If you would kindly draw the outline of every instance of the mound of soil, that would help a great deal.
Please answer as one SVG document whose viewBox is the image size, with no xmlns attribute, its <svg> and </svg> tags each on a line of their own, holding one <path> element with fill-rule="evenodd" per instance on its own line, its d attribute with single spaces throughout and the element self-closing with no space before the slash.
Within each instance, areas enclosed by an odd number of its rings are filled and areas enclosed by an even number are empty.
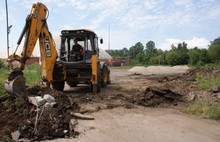
<svg viewBox="0 0 220 142">
<path fill-rule="evenodd" d="M 169 88 L 153 87 L 147 87 L 145 91 L 142 93 L 138 95 L 133 98 L 133 102 L 134 102 L 140 105 L 147 107 L 155 107 L 166 104 L 167 105 L 177 105 L 178 102 L 182 102 L 183 100 L 182 95 L 175 92 Z"/>
<path fill-rule="evenodd" d="M 47 108 L 43 106 L 37 109 L 37 107 L 29 103 L 27 97 L 17 98 L 10 96 L 0 104 L 1 106 L 0 113 L 1 117 L 0 122 L 0 138 L 5 135 L 10 136 L 12 132 L 19 131 L 20 135 L 20 138 L 26 138 L 32 141 L 38 141 L 48 139 L 60 138 L 72 136 L 69 134 L 78 134 L 69 131 L 69 124 L 71 119 L 73 118 L 70 113 L 74 111 L 78 113 L 79 106 L 65 95 L 61 92 L 56 91 L 48 88 L 44 88 L 37 86 L 29 89 L 28 94 L 32 96 L 42 96 L 45 94 L 49 94 L 54 97 L 57 104 L 52 109 L 51 107 Z"/>
<path fill-rule="evenodd" d="M 187 80 L 192 81 L 196 81 L 196 75 L 198 74 L 208 76 L 216 75 L 220 73 L 220 69 L 216 69 L 209 67 L 199 67 L 195 68 L 189 69 L 186 73 L 185 72 L 183 77 Z"/>
</svg>

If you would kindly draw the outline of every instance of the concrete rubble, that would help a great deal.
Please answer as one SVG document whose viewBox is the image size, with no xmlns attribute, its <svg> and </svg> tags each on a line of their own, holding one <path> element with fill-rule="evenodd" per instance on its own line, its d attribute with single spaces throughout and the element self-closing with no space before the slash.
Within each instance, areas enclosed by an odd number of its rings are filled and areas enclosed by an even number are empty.
<svg viewBox="0 0 220 142">
<path fill-rule="evenodd" d="M 48 94 L 45 94 L 43 97 L 43 98 L 40 96 L 28 97 L 29 102 L 38 107 L 41 107 L 43 105 L 46 107 L 54 107 L 57 103 L 56 101 L 55 103 L 55 98 L 52 96 Z"/>
<path fill-rule="evenodd" d="M 45 101 L 42 97 L 38 96 L 33 96 L 35 97 L 28 97 L 29 102 L 38 107 L 39 107 L 45 104 L 46 103 L 46 99 Z"/>
</svg>

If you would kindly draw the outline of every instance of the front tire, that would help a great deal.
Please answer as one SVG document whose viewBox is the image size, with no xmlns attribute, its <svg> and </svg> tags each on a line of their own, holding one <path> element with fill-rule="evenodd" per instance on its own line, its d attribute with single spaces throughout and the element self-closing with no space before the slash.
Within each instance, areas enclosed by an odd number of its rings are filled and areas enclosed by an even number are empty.
<svg viewBox="0 0 220 142">
<path fill-rule="evenodd" d="M 60 91 L 63 91 L 64 89 L 65 82 L 63 81 L 53 81 L 52 84 L 53 89 Z"/>
<path fill-rule="evenodd" d="M 71 87 L 76 87 L 78 84 L 78 82 L 72 81 L 68 81 L 67 84 Z"/>
</svg>

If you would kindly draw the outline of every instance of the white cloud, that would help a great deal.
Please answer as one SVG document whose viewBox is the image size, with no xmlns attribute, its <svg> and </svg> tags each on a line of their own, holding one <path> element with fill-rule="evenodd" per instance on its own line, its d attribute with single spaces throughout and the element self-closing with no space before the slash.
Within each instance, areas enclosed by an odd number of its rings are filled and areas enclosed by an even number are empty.
<svg viewBox="0 0 220 142">
<path fill-rule="evenodd" d="M 177 44 L 184 41 L 188 43 L 189 48 L 197 46 L 200 47 L 206 47 L 209 42 L 206 39 L 214 37 L 219 30 L 214 25 L 219 23 L 218 19 L 220 18 L 220 5 L 219 0 L 201 0 L 197 1 L 187 0 L 172 0 L 168 1 L 164 0 L 89 0 L 41 0 L 51 11 L 49 19 L 57 19 L 59 21 L 53 23 L 50 29 L 58 29 L 56 26 L 62 29 L 69 29 L 81 27 L 84 28 L 89 28 L 97 32 L 99 36 L 106 37 L 103 39 L 108 39 L 107 29 L 110 24 L 111 28 L 111 42 L 112 48 L 116 49 L 117 48 L 130 47 L 141 39 L 144 42 L 149 41 L 149 38 L 154 41 L 161 41 L 161 37 L 167 40 L 160 44 L 156 43 L 161 49 L 170 49 L 171 43 Z M 23 1 L 13 0 L 21 6 L 26 7 L 30 9 L 33 3 L 36 3 L 36 0 L 21 0 Z M 195 37 L 191 39 L 185 38 L 189 40 L 182 40 L 181 36 L 187 37 L 188 36 L 192 37 L 193 35 L 197 35 L 199 37 L 205 37 L 205 38 L 200 38 Z M 57 13 L 53 13 L 56 11 L 64 17 L 57 17 Z M 0 10 L 0 22 L 2 19 L 2 13 Z M 181 39 L 175 39 L 176 35 Z M 204 34 L 206 30 L 209 34 Z M 106 44 L 103 48 L 107 49 Z M 175 37 L 172 39 L 167 37 Z M 77 16 L 72 16 L 73 13 Z M 215 33 L 213 31 L 215 28 Z M 172 32 L 176 30 L 177 32 Z"/>
<path fill-rule="evenodd" d="M 192 37 L 194 38 L 190 40 L 185 40 L 185 41 L 188 45 L 189 48 L 195 48 L 193 47 L 204 48 L 208 48 L 208 46 L 210 43 L 207 39 L 203 38 Z"/>
<path fill-rule="evenodd" d="M 132 31 L 128 31 L 121 29 L 119 30 L 110 30 L 110 49 L 120 49 L 125 48 L 123 47 L 129 48 L 137 42 L 137 38 L 132 33 Z M 102 37 L 104 39 L 104 43 L 102 44 L 100 44 L 100 48 L 106 50 L 109 48 L 109 37 L 109 33 L 108 29 L 104 30 L 95 30 L 95 31 L 98 36 L 98 37 Z"/>
<path fill-rule="evenodd" d="M 170 50 L 171 48 L 172 43 L 175 47 L 176 46 L 180 43 L 184 43 L 183 42 L 187 43 L 187 45 L 188 49 L 196 47 L 201 48 L 205 48 L 207 49 L 210 42 L 206 39 L 205 38 L 201 38 L 193 37 L 192 39 L 180 40 L 181 39 L 169 38 L 164 41 L 166 42 L 161 43 L 158 48 L 161 48 L 163 50 Z"/>
<path fill-rule="evenodd" d="M 149 10 L 155 9 L 157 7 L 158 3 L 158 1 L 152 0 L 146 0 L 144 3 L 145 8 Z"/>
<path fill-rule="evenodd" d="M 1 10 L 0 13 L 0 21 L 4 21 L 6 16 L 6 15 L 5 11 Z"/>
<path fill-rule="evenodd" d="M 88 3 L 90 3 L 84 0 L 79 0 L 81 1 L 77 0 L 71 0 L 71 3 L 74 8 L 80 10 L 86 10 L 88 6 Z"/>
<path fill-rule="evenodd" d="M 62 2 L 58 2 L 57 5 L 59 7 L 64 7 L 68 4 L 66 2 L 60 1 Z"/>
</svg>

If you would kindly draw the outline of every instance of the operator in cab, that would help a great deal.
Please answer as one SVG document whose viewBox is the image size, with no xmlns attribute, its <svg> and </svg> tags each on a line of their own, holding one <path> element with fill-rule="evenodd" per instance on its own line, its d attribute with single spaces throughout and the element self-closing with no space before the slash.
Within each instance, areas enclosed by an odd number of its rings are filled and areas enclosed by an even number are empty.
<svg viewBox="0 0 220 142">
<path fill-rule="evenodd" d="M 78 45 L 78 40 L 76 37 L 74 40 L 74 45 L 72 47 L 71 54 L 75 54 L 77 58 L 77 61 L 79 61 L 83 59 L 84 52 L 83 48 L 79 43 Z"/>
</svg>

